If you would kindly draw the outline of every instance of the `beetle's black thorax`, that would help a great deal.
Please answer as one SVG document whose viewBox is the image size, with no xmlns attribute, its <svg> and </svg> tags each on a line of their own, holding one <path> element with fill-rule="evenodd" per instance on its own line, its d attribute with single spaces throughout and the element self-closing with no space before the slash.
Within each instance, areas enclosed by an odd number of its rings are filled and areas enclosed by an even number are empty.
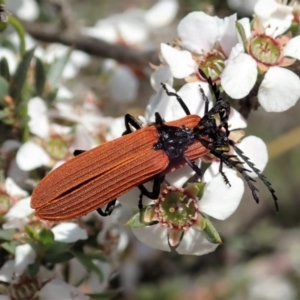
<svg viewBox="0 0 300 300">
<path fill-rule="evenodd" d="M 166 125 L 161 126 L 157 127 L 158 137 L 158 142 L 154 146 L 154 150 L 163 150 L 167 154 L 170 159 L 174 159 L 180 157 L 184 152 L 194 141 L 194 135 L 193 130 L 185 126 L 181 127 L 170 126 Z"/>
</svg>

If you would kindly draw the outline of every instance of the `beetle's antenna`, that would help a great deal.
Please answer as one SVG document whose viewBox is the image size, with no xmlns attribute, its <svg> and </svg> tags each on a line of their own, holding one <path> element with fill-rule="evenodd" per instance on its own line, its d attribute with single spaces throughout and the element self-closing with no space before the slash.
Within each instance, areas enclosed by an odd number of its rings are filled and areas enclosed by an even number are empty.
<svg viewBox="0 0 300 300">
<path fill-rule="evenodd" d="M 259 169 L 257 169 L 247 156 L 246 156 L 240 148 L 238 148 L 232 140 L 229 140 L 229 144 L 233 147 L 235 151 L 241 158 L 253 171 L 261 180 L 266 186 L 270 192 L 274 200 L 276 211 L 278 211 L 278 205 L 277 201 L 278 199 L 275 193 L 275 191 L 272 187 L 270 182 L 267 180 L 266 176 L 261 173 Z"/>
<path fill-rule="evenodd" d="M 198 69 L 200 74 L 207 82 L 210 86 L 217 102 L 223 98 L 220 98 L 220 93 L 219 89 L 218 89 L 216 84 L 214 83 L 213 82 L 210 76 L 207 76 L 200 68 Z"/>
</svg>

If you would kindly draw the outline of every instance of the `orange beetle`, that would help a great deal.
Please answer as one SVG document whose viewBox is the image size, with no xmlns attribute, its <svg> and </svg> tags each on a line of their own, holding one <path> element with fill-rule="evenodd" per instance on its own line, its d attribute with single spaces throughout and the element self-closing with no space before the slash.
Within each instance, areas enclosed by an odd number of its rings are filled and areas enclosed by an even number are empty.
<svg viewBox="0 0 300 300">
<path fill-rule="evenodd" d="M 75 151 L 75 155 L 80 154 L 48 174 L 38 185 L 34 190 L 31 199 L 31 207 L 36 210 L 36 215 L 43 219 L 54 221 L 62 221 L 76 218 L 95 210 L 105 216 L 110 214 L 116 199 L 134 187 L 139 187 L 141 191 L 139 207 L 142 207 L 141 199 L 143 195 L 153 199 L 158 197 L 161 184 L 166 174 L 187 164 L 200 176 L 202 175 L 201 169 L 194 163 L 195 160 L 209 153 L 220 159 L 220 171 L 226 183 L 230 184 L 222 170 L 222 163 L 239 171 L 247 182 L 252 192 L 254 198 L 258 203 L 257 188 L 252 184 L 253 179 L 247 175 L 248 170 L 241 166 L 243 162 L 236 160 L 237 156 L 226 154 L 230 145 L 234 148 L 239 157 L 252 169 L 268 188 L 272 195 L 277 209 L 277 198 L 274 191 L 264 175 L 260 173 L 229 137 L 228 120 L 230 109 L 230 105 L 228 101 L 221 98 L 215 84 L 199 69 L 200 75 L 208 81 L 217 101 L 212 109 L 208 111 L 208 100 L 200 87 L 200 90 L 205 100 L 205 115 L 201 118 L 196 115 L 191 115 L 183 100 L 175 93 L 169 92 L 163 83 L 163 87 L 169 96 L 175 96 L 185 112 L 187 116 L 178 120 L 165 123 L 159 114 L 155 113 L 156 121 L 154 125 L 142 128 L 136 120 L 130 115 L 125 116 L 126 131 L 122 137 L 106 143 L 88 151 Z M 153 192 L 148 192 L 142 184 L 153 179 Z M 215 113 L 220 116 L 220 125 L 216 124 Z M 105 212 L 98 208 L 108 203 Z M 132 133 L 130 125 L 136 128 Z"/>
</svg>

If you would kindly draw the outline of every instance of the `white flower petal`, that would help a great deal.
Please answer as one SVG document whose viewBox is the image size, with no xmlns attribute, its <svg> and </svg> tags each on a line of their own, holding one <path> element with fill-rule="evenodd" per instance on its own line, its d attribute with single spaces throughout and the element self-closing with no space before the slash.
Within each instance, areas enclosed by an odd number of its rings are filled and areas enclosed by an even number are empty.
<svg viewBox="0 0 300 300">
<path fill-rule="evenodd" d="M 124 121 L 124 116 L 121 117 L 112 119 L 112 120 L 109 125 L 109 130 L 106 137 L 108 141 L 115 139 L 122 136 L 122 134 L 126 129 Z"/>
<path fill-rule="evenodd" d="M 140 9 L 134 8 L 126 10 L 123 14 L 120 14 L 115 25 L 121 37 L 125 42 L 125 44 L 130 45 L 139 45 L 147 41 L 149 34 L 149 27 L 146 22 L 145 17 L 145 11 Z"/>
<path fill-rule="evenodd" d="M 220 173 L 213 177 L 211 181 L 206 184 L 203 196 L 199 203 L 200 211 L 212 217 L 220 220 L 224 220 L 228 218 L 237 208 L 242 198 L 244 191 L 244 184 L 242 180 L 237 175 L 235 171 L 231 170 L 226 170 L 225 173 L 231 185 L 231 187 L 225 184 L 223 177 Z"/>
<path fill-rule="evenodd" d="M 165 91 L 161 88 L 157 94 L 151 97 L 148 105 L 146 108 L 145 116 L 148 121 L 153 122 L 155 121 L 155 112 L 159 112 L 162 117 L 165 121 L 169 121 L 178 119 L 187 115 L 177 100 L 175 96 L 168 96 Z M 197 82 L 185 84 L 178 92 L 178 94 L 183 100 L 192 114 L 203 116 L 204 112 L 205 103 L 199 88 L 199 83 Z M 201 83 L 201 86 L 205 94 L 207 95 L 211 104 L 211 96 L 208 84 L 206 83 Z M 167 85 L 167 89 L 171 92 L 176 92 L 174 89 Z"/>
<path fill-rule="evenodd" d="M 14 272 L 14 267 L 15 263 L 14 260 L 7 260 L 3 265 L 0 270 L 0 281 L 9 282 L 11 282 Z"/>
<path fill-rule="evenodd" d="M 169 97 L 166 93 L 162 87 L 161 86 L 157 93 L 151 96 L 148 104 L 145 111 L 145 117 L 149 124 L 155 122 L 155 112 L 159 112 L 161 116 L 165 121 L 169 121 L 174 120 L 173 117 L 174 117 L 172 112 L 170 109 L 172 102 L 173 102 L 175 106 L 177 101 L 174 97 Z M 168 90 L 171 92 L 176 92 L 173 88 L 168 85 L 167 86 Z"/>
<path fill-rule="evenodd" d="M 284 56 L 286 56 L 298 59 L 299 61 L 300 57 L 300 36 L 298 35 L 290 40 L 284 48 L 283 53 Z"/>
<path fill-rule="evenodd" d="M 131 69 L 125 66 L 119 66 L 115 70 L 112 76 L 109 81 L 109 85 L 108 85 L 110 96 L 111 96 L 113 100 L 125 103 L 129 103 L 134 101 L 136 99 L 138 91 L 139 83 L 135 75 L 131 70 Z"/>
<path fill-rule="evenodd" d="M 146 12 L 145 17 L 146 20 L 149 25 L 153 27 L 162 27 L 167 25 L 171 23 L 175 18 L 178 11 L 179 5 L 177 0 L 161 0 L 156 3 Z"/>
<path fill-rule="evenodd" d="M 194 230 L 191 228 L 185 232 L 182 240 L 180 244 L 176 250 L 179 254 L 186 255 L 203 255 L 211 252 L 215 250 L 218 246 L 218 244 L 214 244 L 209 242 L 205 237 L 202 232 L 197 230 Z"/>
<path fill-rule="evenodd" d="M 93 37 L 98 39 L 103 40 L 109 43 L 117 43 L 118 39 L 118 33 L 114 23 L 109 19 L 103 19 L 105 20 L 100 20 L 96 23 L 94 27 L 85 27 L 81 29 L 81 32 L 85 35 Z"/>
<path fill-rule="evenodd" d="M 62 99 L 73 99 L 74 95 L 73 94 L 69 89 L 62 85 L 60 85 L 57 93 L 57 98 Z"/>
<path fill-rule="evenodd" d="M 225 18 L 221 28 L 219 26 L 219 30 L 221 30 L 220 37 L 220 42 L 222 49 L 227 57 L 228 57 L 232 49 L 238 42 L 237 34 L 236 29 L 236 24 L 237 16 L 238 15 L 234 14 L 230 16 Z"/>
<path fill-rule="evenodd" d="M 262 172 L 264 169 L 268 161 L 268 156 L 267 147 L 263 140 L 255 136 L 248 136 L 245 138 L 237 145 L 244 153 L 250 160 L 250 161 L 255 164 L 253 165 Z M 248 172 L 247 174 L 252 177 L 257 177 L 257 176 L 254 172 L 250 173 Z M 244 165 L 247 169 L 252 170 L 245 163 Z"/>
<path fill-rule="evenodd" d="M 78 50 L 74 50 L 71 52 L 70 59 L 74 65 L 78 68 L 86 67 L 90 62 L 90 55 L 82 51 Z"/>
<path fill-rule="evenodd" d="M 16 12 L 17 16 L 21 19 L 27 21 L 32 21 L 36 20 L 39 15 L 39 8 L 36 1 L 32 0 L 27 0 L 20 3 L 22 3 L 18 8 Z"/>
<path fill-rule="evenodd" d="M 271 67 L 267 72 L 260 86 L 258 93 L 258 101 L 266 111 L 271 112 L 281 112 L 286 110 L 295 105 L 298 100 L 300 96 L 300 80 L 298 75 L 291 71 L 287 69 L 279 67 Z"/>
<path fill-rule="evenodd" d="M 218 27 L 215 18 L 208 15 L 203 12 L 191 12 L 186 17 L 181 20 L 177 28 L 179 36 L 184 47 L 193 52 L 201 54 L 205 54 L 213 48 L 218 37 Z"/>
<path fill-rule="evenodd" d="M 39 97 L 33 97 L 35 98 L 31 98 L 28 102 L 28 110 L 27 112 L 30 118 L 28 124 L 30 132 L 38 136 L 43 139 L 43 138 L 47 138 L 49 134 L 49 123 L 47 115 L 47 107 L 44 101 Z"/>
<path fill-rule="evenodd" d="M 20 188 L 12 179 L 8 177 L 5 181 L 5 189 L 7 193 L 11 196 L 15 197 L 17 196 L 22 198 L 28 196 L 28 192 Z"/>
<path fill-rule="evenodd" d="M 196 62 L 192 57 L 192 54 L 188 51 L 185 50 L 181 51 L 174 48 L 166 44 L 162 43 L 161 46 L 161 52 L 163 57 L 167 63 L 170 67 L 171 72 L 175 78 L 184 78 L 192 74 L 197 70 L 198 66 Z"/>
<path fill-rule="evenodd" d="M 210 165 L 206 170 L 202 178 L 202 182 L 210 182 L 214 176 L 215 176 L 220 173 L 219 172 L 220 162 L 216 161 L 213 161 Z"/>
<path fill-rule="evenodd" d="M 71 79 L 75 77 L 78 73 L 79 72 L 79 68 L 70 61 L 68 61 L 63 70 L 62 74 L 62 78 L 65 79 Z"/>
<path fill-rule="evenodd" d="M 93 141 L 87 130 L 83 125 L 80 124 L 76 126 L 75 131 L 75 136 L 73 141 L 71 145 L 70 146 L 70 151 L 73 152 L 73 151 L 78 149 L 83 150 L 87 150 L 91 149 L 93 145 Z"/>
<path fill-rule="evenodd" d="M 31 245 L 27 244 L 23 244 L 16 247 L 15 252 L 15 273 L 18 275 L 22 275 L 25 270 L 27 266 L 35 262 L 36 254 L 34 250 Z"/>
<path fill-rule="evenodd" d="M 137 238 L 143 243 L 152 248 L 170 252 L 170 248 L 168 244 L 167 229 L 163 228 L 161 225 L 157 224 L 158 225 L 149 226 L 142 228 L 132 228 L 132 231 Z"/>
<path fill-rule="evenodd" d="M 240 99 L 246 96 L 250 91 L 253 87 L 256 81 L 257 75 L 257 67 L 256 62 L 249 54 L 241 53 L 236 57 L 228 61 L 226 66 L 221 75 L 221 84 L 225 91 L 231 98 L 236 99 Z M 247 70 L 247 72 L 241 72 L 241 70 Z"/>
<path fill-rule="evenodd" d="M 243 117 L 237 110 L 232 107 L 231 108 L 229 117 L 229 121 L 228 122 L 230 126 L 230 130 L 245 128 L 247 127 L 247 123 L 245 119 Z"/>
<path fill-rule="evenodd" d="M 156 91 L 158 91 L 161 87 L 161 83 L 166 83 L 171 86 L 173 85 L 173 77 L 169 66 L 168 65 L 164 65 L 157 70 L 156 70 L 152 73 L 150 79 L 152 88 Z"/>
<path fill-rule="evenodd" d="M 45 285 L 42 288 L 39 293 L 39 299 L 42 300 L 51 300 L 55 299 L 72 300 L 88 300 L 91 298 L 87 296 L 86 296 L 79 291 L 76 287 L 69 285 L 63 281 L 59 279 L 53 279 Z"/>
<path fill-rule="evenodd" d="M 6 222 L 3 224 L 3 228 L 7 229 L 10 228 L 19 228 L 25 225 L 28 221 L 28 216 L 32 214 L 34 211 L 30 206 L 30 197 L 29 197 L 22 199 L 15 203 L 13 207 L 5 214 L 4 218 Z"/>
<path fill-rule="evenodd" d="M 78 240 L 87 239 L 87 233 L 85 229 L 80 228 L 78 224 L 72 223 L 61 223 L 51 229 L 54 235 L 55 241 L 70 243 L 76 242 Z"/>
<path fill-rule="evenodd" d="M 166 175 L 166 181 L 171 185 L 178 188 L 181 188 L 186 181 L 193 175 L 195 174 L 195 173 L 191 167 L 187 165 L 170 173 Z M 202 165 L 200 160 L 196 160 L 195 163 L 198 166 Z"/>
<path fill-rule="evenodd" d="M 17 153 L 16 158 L 17 163 L 21 170 L 28 171 L 29 171 L 42 166 L 47 166 L 49 165 L 51 161 L 49 156 L 44 149 L 35 143 L 31 141 L 27 142 L 21 146 Z"/>
<path fill-rule="evenodd" d="M 239 19 L 238 22 L 239 23 L 243 26 L 244 31 L 246 39 L 249 39 L 251 36 L 251 28 L 250 19 L 248 18 L 241 18 L 243 19 Z M 242 45 L 243 42 L 241 36 L 238 33 L 239 40 Z"/>
<path fill-rule="evenodd" d="M 288 30 L 292 23 L 294 17 L 293 14 L 293 7 L 285 4 L 281 4 L 274 0 L 259 0 L 256 4 L 254 8 L 254 12 L 262 21 L 266 34 L 275 37 L 283 33 Z"/>
<path fill-rule="evenodd" d="M 129 207 L 137 208 L 140 195 L 141 195 L 141 191 L 136 187 L 131 190 L 120 197 L 119 196 L 118 200 L 122 205 Z M 150 181 L 144 184 L 145 188 L 149 191 L 152 191 L 153 189 L 153 181 Z M 154 201 L 145 196 L 144 195 L 142 201 L 144 206 L 148 205 Z"/>
</svg>

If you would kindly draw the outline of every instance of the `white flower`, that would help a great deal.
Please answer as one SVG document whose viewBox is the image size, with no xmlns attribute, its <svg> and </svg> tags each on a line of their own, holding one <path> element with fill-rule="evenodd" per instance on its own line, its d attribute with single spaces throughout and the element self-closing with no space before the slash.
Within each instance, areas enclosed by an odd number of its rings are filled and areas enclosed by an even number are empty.
<svg viewBox="0 0 300 300">
<path fill-rule="evenodd" d="M 76 126 L 73 140 L 70 141 L 70 136 L 72 133 L 72 127 L 64 126 L 50 122 L 48 110 L 44 101 L 38 97 L 29 99 L 28 104 L 28 114 L 30 118 L 28 125 L 30 132 L 39 138 L 33 138 L 24 143 L 19 149 L 16 156 L 16 161 L 20 169 L 27 171 L 43 166 L 52 167 L 58 161 L 64 161 L 76 149 L 82 149 L 84 150 L 89 149 L 93 146 L 93 142 L 86 129 L 80 125 Z"/>
<path fill-rule="evenodd" d="M 194 203 L 190 197 L 187 208 L 191 209 L 191 213 L 196 213 L 188 222 L 187 216 L 184 220 L 185 225 L 178 226 L 178 217 L 174 219 L 167 214 L 173 210 L 174 200 L 171 202 L 170 206 L 166 207 L 165 216 L 160 220 L 159 214 L 153 216 L 153 220 L 158 220 L 157 224 L 140 228 L 132 228 L 133 232 L 140 241 L 151 247 L 166 251 L 170 251 L 170 245 L 176 246 L 176 250 L 179 254 L 194 255 L 202 255 L 214 251 L 220 242 L 217 237 L 217 242 L 213 243 L 208 240 L 199 227 L 199 222 L 202 222 L 201 214 L 206 214 L 220 220 L 225 220 L 235 211 L 239 204 L 244 191 L 244 185 L 242 180 L 237 176 L 235 171 L 231 170 L 226 170 L 226 175 L 234 188 L 231 188 L 226 185 L 221 174 L 215 175 L 205 186 L 202 198 Z M 165 200 L 161 205 L 159 210 L 155 209 L 155 213 L 164 211 L 163 205 L 167 205 Z M 153 204 L 158 206 L 159 199 Z M 122 199 L 122 204 L 124 203 L 125 199 Z"/>
<path fill-rule="evenodd" d="M 15 254 L 15 259 L 13 260 L 7 260 L 0 270 L 0 280 L 6 282 L 11 282 L 14 276 L 18 277 L 22 275 L 27 267 L 29 265 L 35 262 L 36 254 L 31 245 L 27 244 L 23 244 L 16 247 Z"/>
<path fill-rule="evenodd" d="M 74 223 L 62 223 L 52 228 L 51 231 L 53 232 L 55 241 L 70 243 L 76 242 L 78 240 L 87 239 L 87 233 L 85 229 L 80 228 L 78 224 Z"/>
<path fill-rule="evenodd" d="M 39 14 L 39 8 L 36 1 L 32 0 L 20 0 L 18 1 L 8 1 L 7 6 L 8 11 L 14 12 L 20 19 L 27 21 L 35 21 Z"/>
<path fill-rule="evenodd" d="M 266 29 L 266 34 L 268 35 L 277 36 L 287 31 L 290 27 L 294 18 L 293 11 L 293 7 L 291 6 L 282 4 L 275 0 L 258 0 L 254 7 L 254 11 L 257 17 L 259 17 L 262 22 L 263 27 Z"/>
<path fill-rule="evenodd" d="M 62 79 L 71 79 L 75 77 L 79 72 L 80 68 L 84 67 L 88 65 L 90 61 L 90 56 L 87 54 L 79 50 L 73 50 L 70 55 L 70 56 L 62 73 Z M 35 55 L 44 61 L 50 64 L 54 62 L 55 60 L 60 58 L 66 55 L 70 50 L 70 48 L 61 44 L 57 44 L 53 43 L 45 48 L 38 47 L 37 51 L 35 51 Z"/>
<path fill-rule="evenodd" d="M 3 228 L 7 229 L 10 228 L 20 228 L 27 224 L 30 220 L 29 216 L 35 211 L 30 207 L 30 197 L 26 197 L 26 198 L 20 200 L 13 205 L 10 209 L 4 216 L 5 223 L 3 224 Z"/>
<path fill-rule="evenodd" d="M 194 75 L 198 81 L 199 79 L 198 69 L 199 67 L 214 80 L 218 79 L 225 65 L 225 62 L 231 51 L 238 41 L 235 26 L 236 14 L 224 19 L 210 16 L 202 12 L 192 12 L 182 19 L 178 26 L 178 35 L 180 39 L 177 42 L 177 46 L 174 48 L 165 44 L 161 44 L 161 52 L 163 60 L 169 65 L 172 75 L 177 78 L 186 78 L 187 76 Z"/>
<path fill-rule="evenodd" d="M 113 15 L 107 18 L 99 20 L 94 27 L 83 28 L 82 32 L 87 35 L 103 40 L 109 43 L 119 44 L 142 50 L 154 49 L 154 45 L 152 41 L 152 36 L 153 30 L 169 24 L 176 16 L 178 8 L 178 0 L 162 0 L 157 2 L 154 6 L 147 11 L 139 9 L 131 9 L 127 10 L 122 13 Z M 137 98 L 139 86 L 139 81 L 138 74 L 142 74 L 146 73 L 146 69 L 133 69 L 127 66 L 121 65 L 112 59 L 106 59 L 103 64 L 103 72 L 109 75 L 109 79 L 108 90 L 112 100 L 119 102 L 132 102 Z"/>
<path fill-rule="evenodd" d="M 300 36 L 292 38 L 288 35 L 277 37 L 281 24 L 276 22 L 278 31 L 273 31 L 272 34 L 267 34 L 265 29 L 261 27 L 260 21 L 257 18 L 254 23 L 254 27 L 251 32 L 250 23 L 249 19 L 244 19 L 238 22 L 243 26 L 246 39 L 243 44 L 237 44 L 226 63 L 226 67 L 221 75 L 221 84 L 227 94 L 234 99 L 240 99 L 248 95 L 256 82 L 258 73 L 258 69 L 265 74 L 258 91 L 258 101 L 265 110 L 269 112 L 279 112 L 284 111 L 295 105 L 300 96 L 300 78 L 293 72 L 281 67 L 291 65 L 295 59 L 300 59 Z M 248 70 L 244 73 L 240 70 Z"/>
</svg>

